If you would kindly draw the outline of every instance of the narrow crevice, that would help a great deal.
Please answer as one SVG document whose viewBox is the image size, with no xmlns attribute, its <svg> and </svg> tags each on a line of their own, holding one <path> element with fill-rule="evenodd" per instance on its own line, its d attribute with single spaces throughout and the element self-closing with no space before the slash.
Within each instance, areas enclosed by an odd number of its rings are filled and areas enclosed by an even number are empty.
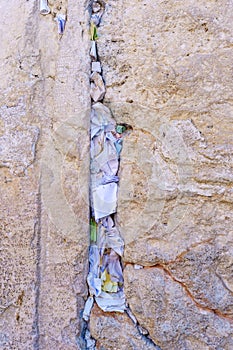
<svg viewBox="0 0 233 350">
<path fill-rule="evenodd" d="M 91 333 L 89 329 L 88 324 L 85 330 L 85 338 L 86 346 L 85 350 L 96 350 L 96 341 L 91 335 Z"/>
<path fill-rule="evenodd" d="M 96 350 L 95 343 L 96 345 L 96 341 L 91 335 L 89 327 L 89 322 L 84 320 L 81 314 L 81 317 L 79 317 L 80 321 L 80 335 L 77 339 L 77 346 L 78 344 L 80 348 L 84 350 Z"/>
<path fill-rule="evenodd" d="M 39 179 L 39 187 L 37 195 L 37 215 L 35 224 L 34 229 L 34 233 L 36 240 L 36 246 L 35 244 L 36 252 L 36 270 L 35 293 L 35 303 L 34 314 L 33 327 L 32 325 L 33 331 L 33 350 L 39 350 L 40 348 L 39 342 L 40 342 L 39 316 L 39 306 L 40 298 L 41 276 L 41 218 L 42 214 L 41 193 L 41 179 Z"/>
<path fill-rule="evenodd" d="M 89 294 L 87 301 L 86 299 L 86 304 L 84 310 L 81 311 L 81 315 L 78 315 L 81 317 L 77 317 L 80 319 L 80 325 L 81 329 L 80 336 L 77 340 L 77 344 L 84 350 L 96 350 L 96 346 L 95 348 L 96 343 L 96 339 L 95 339 L 91 336 L 90 327 L 90 314 L 91 308 L 89 309 L 88 316 L 84 315 L 85 310 L 89 299 L 90 299 L 90 295 Z"/>
<path fill-rule="evenodd" d="M 117 208 L 117 197 L 119 178 L 120 158 L 120 154 L 123 144 L 123 137 L 131 127 L 125 124 L 117 124 L 113 117 L 110 109 L 103 103 L 106 91 L 106 85 L 102 73 L 102 65 L 98 55 L 98 49 L 97 45 L 98 35 L 98 28 L 105 10 L 105 2 L 101 0 L 91 0 L 87 9 L 89 13 L 90 19 L 89 27 L 90 31 L 90 58 L 91 62 L 90 73 L 90 92 L 92 109 L 91 113 L 90 144 L 90 235 L 89 262 L 89 273 L 87 279 L 89 290 L 89 295 L 83 313 L 83 318 L 85 322 L 85 333 L 84 337 L 87 349 L 95 349 L 95 341 L 91 336 L 89 328 L 89 320 L 92 307 L 94 302 L 105 312 L 119 312 L 123 313 L 125 310 L 125 297 L 123 287 L 123 264 L 122 259 L 124 247 L 124 243 L 117 226 L 116 214 Z"/>
<path fill-rule="evenodd" d="M 120 155 L 123 140 L 122 137 L 127 128 L 123 125 L 117 125 L 111 114 L 111 111 L 102 103 L 106 92 L 105 82 L 102 75 L 102 66 L 98 54 L 97 46 L 98 32 L 98 28 L 105 10 L 105 2 L 100 0 L 91 0 L 88 9 L 90 16 L 90 38 L 91 42 L 90 53 L 91 63 L 90 86 L 90 93 L 92 101 L 90 140 L 91 144 L 90 185 L 90 233 L 89 272 L 88 279 L 89 291 L 90 297 L 86 304 L 90 304 L 90 299 L 93 295 L 97 304 L 105 311 L 117 311 L 124 312 L 124 307 L 123 278 L 121 257 L 123 253 L 124 243 L 116 226 L 115 214 L 117 207 L 117 192 L 119 179 L 118 174 L 120 163 Z M 113 261 L 119 271 L 113 270 Z M 111 298 L 115 299 L 111 306 Z M 93 304 L 92 298 L 92 303 L 89 312 Z"/>
<path fill-rule="evenodd" d="M 146 329 L 140 325 L 137 319 L 133 313 L 129 306 L 127 306 L 126 311 L 126 313 L 133 323 L 138 332 L 143 340 L 144 340 L 146 344 L 154 347 L 155 349 L 156 350 L 162 350 L 152 339 L 147 329 Z"/>
</svg>

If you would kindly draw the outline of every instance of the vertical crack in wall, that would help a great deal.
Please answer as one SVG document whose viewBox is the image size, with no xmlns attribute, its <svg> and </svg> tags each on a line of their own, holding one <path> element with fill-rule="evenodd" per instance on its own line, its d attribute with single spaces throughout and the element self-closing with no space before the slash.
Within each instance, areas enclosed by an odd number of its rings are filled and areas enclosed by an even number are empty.
<svg viewBox="0 0 233 350">
<path fill-rule="evenodd" d="M 124 124 L 117 124 L 112 115 L 111 111 L 102 103 L 105 95 L 105 84 L 102 75 L 102 69 L 97 50 L 98 28 L 105 9 L 105 3 L 101 0 L 92 0 L 89 5 L 90 19 L 90 31 L 91 41 L 90 56 L 91 60 L 90 93 L 92 100 L 90 139 L 91 146 L 90 151 L 90 237 L 89 260 L 89 272 L 87 280 L 89 287 L 89 297 L 84 307 L 83 317 L 87 324 L 85 335 L 86 343 L 88 349 L 94 349 L 95 346 L 94 341 L 91 337 L 88 322 L 94 300 L 103 311 L 112 312 L 124 312 L 125 308 L 125 299 L 123 287 L 123 270 L 122 259 L 124 247 L 124 242 L 117 227 L 116 220 L 118 183 L 119 181 L 118 172 L 120 164 L 120 154 L 123 143 L 123 136 L 130 126 Z"/>
<path fill-rule="evenodd" d="M 123 136 L 131 127 L 125 124 L 118 125 L 113 117 L 111 112 L 103 103 L 105 92 L 105 85 L 103 80 L 101 63 L 99 60 L 97 47 L 98 35 L 98 27 L 104 13 L 105 5 L 101 0 L 92 0 L 89 7 L 91 16 L 90 23 L 91 47 L 90 53 L 91 61 L 91 74 L 90 78 L 91 86 L 90 91 L 92 102 L 90 139 L 91 144 L 90 155 L 90 239 L 89 266 L 89 272 L 87 280 L 89 287 L 89 296 L 84 309 L 83 317 L 86 321 L 86 329 L 85 336 L 87 349 L 95 349 L 95 341 L 91 336 L 89 325 L 89 320 L 91 309 L 95 300 L 97 304 L 103 311 L 124 312 L 130 317 L 142 340 L 148 347 L 160 350 L 160 348 L 154 343 L 147 330 L 140 326 L 137 320 L 129 308 L 126 303 L 123 287 L 123 269 L 122 258 L 124 250 L 124 243 L 116 224 L 118 182 L 119 182 L 118 172 L 120 165 L 120 154 L 123 144 Z"/>
<path fill-rule="evenodd" d="M 161 350 L 161 348 L 156 344 L 155 344 L 150 335 L 147 329 L 146 329 L 140 325 L 137 319 L 130 308 L 127 304 L 126 313 L 131 320 L 138 331 L 140 335 L 145 342 L 148 346 L 152 346 L 156 349 L 154 350 Z"/>
</svg>

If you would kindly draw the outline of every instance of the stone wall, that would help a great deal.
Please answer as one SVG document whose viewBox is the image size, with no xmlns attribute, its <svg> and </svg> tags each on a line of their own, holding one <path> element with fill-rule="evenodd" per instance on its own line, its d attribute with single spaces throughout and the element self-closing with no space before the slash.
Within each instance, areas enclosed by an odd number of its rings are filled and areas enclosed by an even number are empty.
<svg viewBox="0 0 233 350">
<path fill-rule="evenodd" d="M 83 1 L 63 2 L 68 18 L 64 35 L 60 37 L 52 14 L 45 16 L 40 15 L 37 1 L 9 1 L 7 6 L 2 6 L 2 19 L 1 23 L 3 36 L 1 47 L 1 134 L 0 138 L 1 214 L 1 247 L 1 314 L 0 349 L 83 349 L 82 329 L 83 325 L 79 316 L 87 293 L 86 282 L 86 275 L 88 267 L 88 234 L 89 216 L 88 193 L 89 161 L 89 71 L 87 17 Z M 53 1 L 51 8 L 54 14 L 58 2 Z"/>
<path fill-rule="evenodd" d="M 1 232 L 1 283 L 0 348 L 6 350 L 15 349 L 62 350 L 87 348 L 84 335 L 87 325 L 98 350 L 144 349 L 181 350 L 229 350 L 233 348 L 233 306 L 232 183 L 232 157 L 233 153 L 232 132 L 232 1 L 196 1 L 108 0 L 98 33 L 98 53 L 103 66 L 103 75 L 106 85 L 105 104 L 110 107 L 116 120 L 132 125 L 132 131 L 124 139 L 121 162 L 117 221 L 125 241 L 124 264 L 125 293 L 129 308 L 125 314 L 104 313 L 95 305 L 92 311 L 89 325 L 82 321 L 82 312 L 87 293 L 86 278 L 88 269 L 89 221 L 88 187 L 89 183 L 89 118 L 90 114 L 89 79 L 90 71 L 88 21 L 88 2 L 71 0 L 61 1 L 61 7 L 68 13 L 64 35 L 60 38 L 52 15 L 57 13 L 60 1 L 49 1 L 53 13 L 45 17 L 39 14 L 37 1 L 9 0 L 1 13 L 2 18 L 0 122 Z"/>
</svg>

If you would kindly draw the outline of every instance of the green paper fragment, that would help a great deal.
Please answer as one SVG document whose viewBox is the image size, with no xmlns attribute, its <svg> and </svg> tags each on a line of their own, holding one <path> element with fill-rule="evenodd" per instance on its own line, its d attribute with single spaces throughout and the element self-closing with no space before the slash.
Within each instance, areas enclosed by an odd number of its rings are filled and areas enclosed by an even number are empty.
<svg viewBox="0 0 233 350">
<path fill-rule="evenodd" d="M 123 125 L 117 125 L 116 128 L 116 132 L 120 134 L 122 134 L 125 130 L 126 132 L 126 127 Z"/>
<path fill-rule="evenodd" d="M 90 239 L 92 242 L 96 242 L 97 240 L 97 225 L 94 219 L 92 218 L 91 217 L 90 228 Z"/>
</svg>

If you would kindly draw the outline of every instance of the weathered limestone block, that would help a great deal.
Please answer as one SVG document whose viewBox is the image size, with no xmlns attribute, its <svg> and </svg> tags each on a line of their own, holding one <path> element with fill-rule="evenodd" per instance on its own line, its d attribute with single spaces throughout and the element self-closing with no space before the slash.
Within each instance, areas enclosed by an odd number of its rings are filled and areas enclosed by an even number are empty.
<svg viewBox="0 0 233 350">
<path fill-rule="evenodd" d="M 114 350 L 118 349 L 127 350 L 157 350 L 157 347 L 149 340 L 141 335 L 130 319 L 126 314 L 112 313 L 106 313 L 101 310 L 95 305 L 92 311 L 90 321 L 90 328 L 91 334 L 96 341 L 96 349 L 99 350 Z"/>
<path fill-rule="evenodd" d="M 207 348 L 232 348 L 230 332 L 224 333 L 220 326 L 214 326 L 214 322 L 225 324 L 229 330 L 228 316 L 232 321 L 232 271 L 231 267 L 232 255 L 231 242 L 233 217 L 232 210 L 232 163 L 233 145 L 231 116 L 233 111 L 231 101 L 232 81 L 231 77 L 232 5 L 227 0 L 220 3 L 195 1 L 171 2 L 145 0 L 134 4 L 128 1 L 116 2 L 109 0 L 107 4 L 102 25 L 99 29 L 98 50 L 106 83 L 105 103 L 109 104 L 117 121 L 129 123 L 134 130 L 125 138 L 121 159 L 120 181 L 117 218 L 125 244 L 124 261 L 147 266 L 164 265 L 168 272 L 161 278 L 159 269 L 143 269 L 137 272 L 127 267 L 125 272 L 126 280 L 126 292 L 129 303 L 134 305 L 133 310 L 149 331 L 155 342 L 159 339 L 161 347 L 182 349 Z M 167 308 L 156 309 L 157 291 L 165 280 L 170 287 L 182 288 L 182 282 L 203 309 L 216 310 L 216 315 L 209 316 L 211 336 L 202 336 L 203 318 L 195 302 L 190 302 L 186 308 L 185 292 L 181 299 L 183 311 L 189 315 L 186 327 L 191 327 L 191 335 L 184 331 L 172 316 L 176 308 L 176 299 L 172 293 L 167 293 Z M 162 330 L 162 325 L 170 317 L 167 339 L 152 329 Z M 137 312 L 139 295 L 144 301 L 143 309 Z M 129 289 L 128 284 L 135 274 L 139 276 Z M 157 327 L 156 312 L 160 314 L 161 328 Z M 175 337 L 180 332 L 184 335 L 173 344 Z M 150 283 L 150 289 L 145 291 L 145 279 Z M 148 302 L 150 291 L 155 293 Z M 169 280 L 169 273 L 173 275 L 174 280 Z M 133 288 L 138 291 L 134 297 Z"/>
<path fill-rule="evenodd" d="M 25 98 L 19 98 L 19 100 L 15 106 L 3 105 L 0 110 L 2 129 L 0 139 L 0 161 L 1 167 L 6 167 L 13 173 L 20 175 L 24 174 L 29 166 L 34 162 L 35 156 L 35 150 L 39 135 L 39 128 L 36 126 L 30 124 L 29 122 L 25 123 L 25 115 L 26 103 Z M 10 145 L 7 148 L 6 145 Z"/>
<path fill-rule="evenodd" d="M 141 326 L 148 330 L 150 336 L 162 349 L 229 350 L 233 349 L 232 336 L 232 263 L 233 259 L 232 236 L 233 213 L 232 208 L 233 129 L 232 124 L 232 3 L 226 0 L 219 2 L 195 0 L 177 1 L 108 1 L 98 31 L 98 51 L 106 89 L 104 101 L 111 109 L 117 122 L 130 124 L 133 128 L 125 137 L 121 156 L 117 219 L 125 244 L 125 290 L 128 303 Z M 1 30 L 0 71 L 1 75 L 0 100 L 0 126 L 1 234 L 0 347 L 5 350 L 16 349 L 64 350 L 85 349 L 84 332 L 86 326 L 80 318 L 87 294 L 86 277 L 88 266 L 89 205 L 88 201 L 89 161 L 90 51 L 87 19 L 84 13 L 87 3 L 80 0 L 48 1 L 52 13 L 45 16 L 39 15 L 39 1 L 9 1 L 1 9 Z M 152 349 L 156 346 L 142 337 L 126 314 L 104 314 L 95 305 L 90 320 L 91 335 L 97 340 L 97 349 Z M 59 37 L 54 17 L 60 12 L 68 16 L 63 37 Z M 131 264 L 139 264 L 146 267 L 136 271 Z"/>
<path fill-rule="evenodd" d="M 88 254 L 89 207 L 88 200 L 89 154 L 89 115 L 88 108 L 90 104 L 89 89 L 89 50 L 87 36 L 87 23 L 83 3 L 75 1 L 64 1 L 54 4 L 50 2 L 51 10 L 54 15 L 60 5 L 68 14 L 69 18 L 62 40 L 57 33 L 57 27 L 52 15 L 40 16 L 39 11 L 39 2 L 9 1 L 7 6 L 2 7 L 1 18 L 1 27 L 3 35 L 0 53 L 1 62 L 0 127 L 1 231 L 1 248 L 0 333 L 0 348 L 5 350 L 16 349 L 83 349 L 86 345 L 81 335 L 84 324 L 79 317 L 87 294 L 86 281 Z"/>
<path fill-rule="evenodd" d="M 1 185 L 1 212 L 0 216 L 1 236 L 1 251 L 0 264 L 1 268 L 0 311 L 0 347 L 3 349 L 17 349 L 21 346 L 28 349 L 33 343 L 33 339 L 35 335 L 34 323 L 35 321 L 35 291 L 36 287 L 35 282 L 36 249 L 35 245 L 37 204 L 38 199 L 36 191 L 38 179 L 33 169 L 28 169 L 28 175 L 19 177 L 10 173 L 8 169 L 2 168 L 0 173 Z"/>
<path fill-rule="evenodd" d="M 43 205 L 41 243 L 41 281 L 39 310 L 40 320 L 40 344 L 41 348 L 76 349 L 78 345 L 82 350 L 83 342 L 81 332 L 83 326 L 79 316 L 81 310 L 84 306 L 84 298 L 87 294 L 86 280 L 88 255 L 88 192 L 87 183 L 89 160 L 87 147 L 89 143 L 88 134 L 80 130 L 79 123 L 85 124 L 86 114 L 80 115 L 78 123 L 76 119 L 70 119 L 54 132 L 52 139 L 47 145 L 42 157 L 42 177 L 41 184 Z M 82 148 L 78 145 L 82 141 Z"/>
<path fill-rule="evenodd" d="M 221 246 L 218 242 L 213 241 L 209 243 L 203 244 L 193 248 L 189 251 L 184 253 L 174 262 L 168 264 L 167 268 L 178 281 L 184 283 L 197 302 L 204 307 L 207 307 L 216 311 L 217 314 L 227 316 L 231 318 L 233 317 L 233 310 L 232 306 L 233 302 L 233 293 L 229 279 L 230 275 L 232 275 L 232 244 L 228 241 L 227 245 L 225 240 L 225 244 Z M 224 267 L 227 271 L 223 271 Z"/>
<path fill-rule="evenodd" d="M 39 135 L 39 125 L 35 123 L 34 117 L 30 113 L 30 107 L 35 89 L 36 79 L 33 75 L 34 69 L 38 62 L 39 54 L 33 44 L 29 51 L 23 38 L 31 28 L 31 39 L 34 35 L 34 31 L 31 27 L 30 19 L 33 11 L 33 3 L 19 1 L 16 7 L 15 1 L 9 1 L 7 6 L 1 6 L 1 22 L 0 27 L 2 35 L 0 55 L 0 74 L 1 78 L 0 95 L 0 178 L 1 187 L 0 192 L 1 201 L 0 220 L 1 241 L 0 272 L 1 279 L 0 298 L 0 348 L 5 350 L 12 349 L 28 349 L 33 347 L 36 333 L 35 324 L 36 272 L 36 241 L 38 218 L 38 184 L 39 180 L 38 173 L 38 167 L 35 162 L 36 158 L 36 146 Z M 20 13 L 21 8 L 25 9 Z"/>
<path fill-rule="evenodd" d="M 147 329 L 154 342 L 160 346 L 162 350 L 175 349 L 229 349 L 233 346 L 232 337 L 232 333 L 233 329 L 231 320 L 223 315 L 217 313 L 213 310 L 202 305 L 192 294 L 188 287 L 185 283 L 177 281 L 174 276 L 160 266 L 147 268 L 136 270 L 129 264 L 125 270 L 125 291 L 129 305 L 141 326 Z"/>
<path fill-rule="evenodd" d="M 84 299 L 87 295 L 86 277 L 88 270 L 89 222 L 88 182 L 89 176 L 89 120 L 90 116 L 89 75 L 89 51 L 87 33 L 87 24 L 85 16 L 85 9 L 81 1 L 69 1 L 67 9 L 67 21 L 64 33 L 60 41 L 55 27 L 51 33 L 51 40 L 57 43 L 53 48 L 56 59 L 55 65 L 45 66 L 51 56 L 50 50 L 44 50 L 43 65 L 47 76 L 53 78 L 47 79 L 45 87 L 47 94 L 44 107 L 44 113 L 47 117 L 50 128 L 44 127 L 45 136 L 41 152 L 41 183 L 42 205 L 41 232 L 40 293 L 38 310 L 39 316 L 39 348 L 44 349 L 85 349 L 85 343 L 82 330 L 84 326 L 81 316 L 81 311 L 84 306 Z M 45 24 L 41 22 L 40 29 L 41 41 L 40 46 L 44 47 L 45 43 L 42 39 L 46 29 Z M 47 15 L 44 19 L 50 21 Z M 64 2 L 64 6 L 68 3 Z"/>
</svg>

